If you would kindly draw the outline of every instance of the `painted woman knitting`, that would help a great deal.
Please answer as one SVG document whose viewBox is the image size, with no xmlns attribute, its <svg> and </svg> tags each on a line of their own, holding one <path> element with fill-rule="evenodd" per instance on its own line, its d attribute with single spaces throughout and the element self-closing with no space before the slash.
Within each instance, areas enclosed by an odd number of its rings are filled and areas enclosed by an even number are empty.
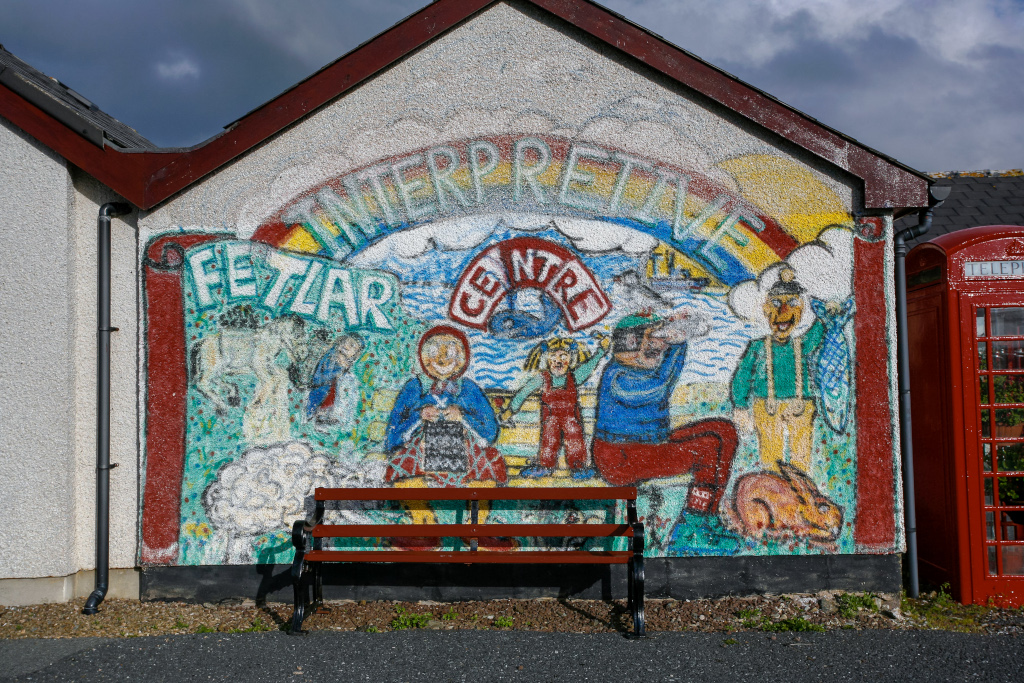
<svg viewBox="0 0 1024 683">
<path fill-rule="evenodd" d="M 567 464 L 575 480 L 591 479 L 597 472 L 587 465 L 587 451 L 580 412 L 578 387 L 588 381 L 610 345 L 610 338 L 602 338 L 600 348 L 591 356 L 585 347 L 575 340 L 556 337 L 540 343 L 531 350 L 523 367 L 525 371 L 536 373 L 518 390 L 501 416 L 503 421 L 510 419 L 513 413 L 518 412 L 529 396 L 539 391 L 541 432 L 537 464 L 527 468 L 520 473 L 522 477 L 536 478 L 550 475 L 556 467 L 559 449 L 564 446 Z"/>
<path fill-rule="evenodd" d="M 505 484 L 507 477 L 504 460 L 492 445 L 498 435 L 498 424 L 490 403 L 478 385 L 462 376 L 469 364 L 470 352 L 468 340 L 462 332 L 452 326 L 440 325 L 428 330 L 419 341 L 418 356 L 424 375 L 411 378 L 400 391 L 388 421 L 385 445 L 390 457 L 384 479 L 389 482 L 421 477 L 428 481 L 403 483 L 409 485 L 459 486 L 473 480 L 492 480 Z"/>
</svg>

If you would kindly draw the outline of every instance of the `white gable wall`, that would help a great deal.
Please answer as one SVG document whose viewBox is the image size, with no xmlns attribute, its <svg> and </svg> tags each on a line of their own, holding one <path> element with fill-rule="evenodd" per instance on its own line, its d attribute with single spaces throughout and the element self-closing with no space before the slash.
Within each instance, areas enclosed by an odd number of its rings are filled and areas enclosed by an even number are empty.
<svg viewBox="0 0 1024 683">
<path fill-rule="evenodd" d="M 0 351 L 4 359 L 0 385 L 3 407 L 0 413 L 0 485 L 4 490 L 5 523 L 0 528 L 0 578 L 64 575 L 74 571 L 74 458 L 73 425 L 66 417 L 74 413 L 75 383 L 73 368 L 74 311 L 72 289 L 73 248 L 66 237 L 72 203 L 72 184 L 65 162 L 4 120 L 0 120 L 0 222 L 5 239 L 0 255 L 0 302 L 3 333 L 0 337 Z"/>
<path fill-rule="evenodd" d="M 92 590 L 91 575 L 73 576 L 95 566 L 96 398 L 96 218 L 100 204 L 118 199 L 116 194 L 0 118 L 0 230 L 5 238 L 0 258 L 0 316 L 4 330 L 0 338 L 0 350 L 5 360 L 0 377 L 0 498 L 4 500 L 5 522 L 0 528 L 0 604 L 72 598 Z M 122 330 L 112 337 L 112 427 L 111 460 L 120 466 L 111 471 L 111 567 L 131 567 L 135 565 L 137 491 L 136 350 L 136 244 L 134 227 L 116 219 L 113 224 L 112 324 Z M 29 585 L 16 579 L 54 577 L 52 581 Z"/>
<path fill-rule="evenodd" d="M 368 166 L 393 175 L 426 162 L 401 158 L 420 150 L 465 144 L 467 140 L 543 138 L 625 152 L 656 168 L 675 168 L 715 188 L 709 197 L 686 204 L 686 220 L 697 217 L 714 196 L 736 195 L 783 227 L 803 251 L 793 255 L 801 282 L 837 305 L 851 298 L 854 212 L 863 204 L 857 180 L 726 109 L 650 71 L 606 45 L 530 7 L 510 1 L 490 7 L 151 211 L 144 212 L 139 221 L 141 245 L 169 233 L 215 233 L 246 240 L 280 210 L 297 217 L 322 184 Z M 169 511 L 163 498 L 150 518 L 181 529 L 179 544 L 153 546 L 152 562 L 188 565 L 246 564 L 251 560 L 248 540 L 228 539 L 230 526 L 211 522 L 200 492 L 209 490 L 216 466 L 206 453 L 232 457 L 245 446 L 300 438 L 301 418 L 268 436 L 244 436 L 246 411 L 220 407 L 225 419 L 210 417 L 212 406 L 193 393 L 187 398 L 185 477 L 165 484 L 180 491 L 181 507 Z M 765 292 L 778 277 L 781 256 L 752 233 L 735 251 L 747 272 L 729 283 L 748 305 L 735 314 L 763 327 Z M 844 459 L 827 457 L 819 447 L 811 464 L 820 487 L 831 485 L 851 524 L 857 504 L 852 485 L 836 485 L 854 477 L 853 467 L 837 476 L 826 468 Z M 518 198 L 498 208 L 469 208 L 466 212 L 558 211 L 569 182 L 559 185 L 555 163 L 537 205 L 516 209 Z M 746 434 L 729 489 L 746 472 L 771 470 L 775 456 L 755 457 L 757 437 Z M 729 405 L 729 378 L 736 376 L 736 357 L 715 367 L 714 388 L 689 378 L 696 391 L 715 391 Z M 205 335 L 216 333 L 216 309 L 193 320 L 185 311 L 190 334 L 185 341 L 192 353 Z M 275 247 L 307 254 L 317 253 L 320 234 Z M 468 232 L 467 223 L 446 225 L 441 210 L 432 209 L 447 243 L 458 243 L 453 233 Z M 852 433 L 834 425 L 826 427 L 852 455 L 857 449 Z M 810 245 L 828 228 L 838 225 L 842 245 Z M 852 534 L 846 529 L 841 552 L 855 552 Z M 715 238 L 705 232 L 700 253 L 715 247 Z M 681 410 L 700 402 L 682 398 L 687 389 L 678 391 Z M 378 256 L 364 254 L 355 264 L 361 268 Z M 842 270 L 828 270 L 833 255 L 843 263 Z M 732 339 L 733 347 L 743 348 L 751 337 Z M 385 457 L 376 443 L 368 460 Z M 239 424 L 243 425 L 241 437 L 225 432 Z M 495 385 L 510 386 L 515 377 L 502 377 Z M 305 218 L 282 218 L 289 228 Z M 603 191 L 610 193 L 611 181 L 606 170 Z M 892 359 L 878 371 L 892 374 Z M 801 335 L 815 318 L 807 313 Z M 612 316 L 618 319 L 628 312 L 625 305 Z M 169 479 L 178 472 L 165 468 L 161 474 Z M 763 544 L 751 552 L 775 552 Z M 662 516 L 675 521 L 678 508 Z M 390 377 L 397 387 L 407 377 Z M 148 379 L 140 372 L 143 392 Z"/>
</svg>

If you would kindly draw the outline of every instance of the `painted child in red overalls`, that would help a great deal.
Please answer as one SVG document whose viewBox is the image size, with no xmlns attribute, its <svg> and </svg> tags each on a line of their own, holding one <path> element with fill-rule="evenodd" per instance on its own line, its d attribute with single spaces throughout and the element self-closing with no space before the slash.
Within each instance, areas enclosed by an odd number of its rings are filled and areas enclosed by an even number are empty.
<svg viewBox="0 0 1024 683">
<path fill-rule="evenodd" d="M 529 396 L 539 391 L 541 435 L 537 463 L 519 473 L 522 477 L 536 478 L 550 475 L 556 467 L 559 449 L 564 446 L 567 463 L 575 480 L 591 479 L 597 472 L 587 465 L 587 452 L 579 406 L 578 386 L 586 382 L 593 373 L 609 346 L 609 340 L 603 339 L 597 352 L 592 355 L 579 343 L 569 338 L 554 338 L 541 343 L 532 349 L 524 365 L 524 370 L 536 373 L 518 390 L 501 416 L 502 421 L 508 421 L 514 413 L 519 411 Z"/>
</svg>

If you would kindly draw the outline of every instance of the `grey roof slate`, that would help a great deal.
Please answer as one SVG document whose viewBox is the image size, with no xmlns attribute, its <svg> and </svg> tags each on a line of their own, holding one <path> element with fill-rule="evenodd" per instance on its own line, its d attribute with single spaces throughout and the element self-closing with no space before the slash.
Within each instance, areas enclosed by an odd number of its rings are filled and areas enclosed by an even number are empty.
<svg viewBox="0 0 1024 683">
<path fill-rule="evenodd" d="M 1024 225 L 1024 172 L 1018 169 L 1009 171 L 954 172 L 930 174 L 936 179 L 935 186 L 952 186 L 950 196 L 935 211 L 931 230 L 928 234 L 908 243 L 912 246 L 940 235 L 971 227 L 990 225 Z M 897 231 L 917 224 L 917 215 L 913 214 L 899 219 L 894 223 Z"/>
<path fill-rule="evenodd" d="M 0 82 L 55 118 L 99 146 L 106 144 L 125 150 L 152 150 L 158 147 L 133 129 L 102 111 L 94 104 L 58 80 L 44 74 L 6 50 L 0 44 Z"/>
</svg>

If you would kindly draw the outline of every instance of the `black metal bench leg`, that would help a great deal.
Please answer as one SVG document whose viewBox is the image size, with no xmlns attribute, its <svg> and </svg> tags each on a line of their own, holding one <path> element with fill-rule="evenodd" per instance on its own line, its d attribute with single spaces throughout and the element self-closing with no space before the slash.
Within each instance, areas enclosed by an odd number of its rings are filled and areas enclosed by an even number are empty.
<svg viewBox="0 0 1024 683">
<path fill-rule="evenodd" d="M 312 592 L 312 609 L 319 611 L 323 604 L 322 587 L 322 576 L 323 562 L 316 562 L 310 567 L 313 571 L 311 588 Z M 314 550 L 323 550 L 323 538 L 312 538 Z M 317 519 L 322 519 L 323 515 L 323 501 L 318 501 L 317 510 Z"/>
<path fill-rule="evenodd" d="M 633 525 L 633 536 L 631 546 L 632 556 L 628 565 L 629 577 L 629 607 L 633 623 L 633 632 L 626 637 L 634 638 L 646 638 L 644 606 L 644 582 L 645 578 L 644 565 L 645 533 L 644 525 L 636 521 Z"/>
<path fill-rule="evenodd" d="M 305 576 L 301 576 L 293 581 L 294 595 L 294 609 L 290 632 L 291 635 L 297 635 L 302 633 L 302 624 L 305 618 L 306 600 L 306 583 Z"/>
<path fill-rule="evenodd" d="M 646 637 L 644 603 L 644 561 L 642 555 L 638 560 L 634 560 L 631 564 L 633 577 L 632 581 L 633 585 L 633 596 L 632 615 L 634 627 L 633 636 L 637 638 Z"/>
<path fill-rule="evenodd" d="M 309 532 L 311 528 L 303 519 L 293 523 L 292 534 L 292 543 L 296 550 L 291 569 L 294 597 L 293 615 L 289 634 L 296 635 L 303 633 L 302 626 L 306 613 L 310 589 L 310 572 L 313 571 L 318 577 L 320 562 L 315 563 L 313 567 L 303 559 L 309 545 Z M 318 500 L 317 504 L 318 520 L 322 518 L 322 502 Z"/>
<path fill-rule="evenodd" d="M 634 575 L 633 567 L 634 563 L 631 558 L 627 566 L 627 608 L 632 616 L 635 598 Z"/>
<path fill-rule="evenodd" d="M 322 576 L 323 563 L 317 563 L 313 577 L 313 599 L 316 609 L 320 609 L 323 605 Z"/>
</svg>

